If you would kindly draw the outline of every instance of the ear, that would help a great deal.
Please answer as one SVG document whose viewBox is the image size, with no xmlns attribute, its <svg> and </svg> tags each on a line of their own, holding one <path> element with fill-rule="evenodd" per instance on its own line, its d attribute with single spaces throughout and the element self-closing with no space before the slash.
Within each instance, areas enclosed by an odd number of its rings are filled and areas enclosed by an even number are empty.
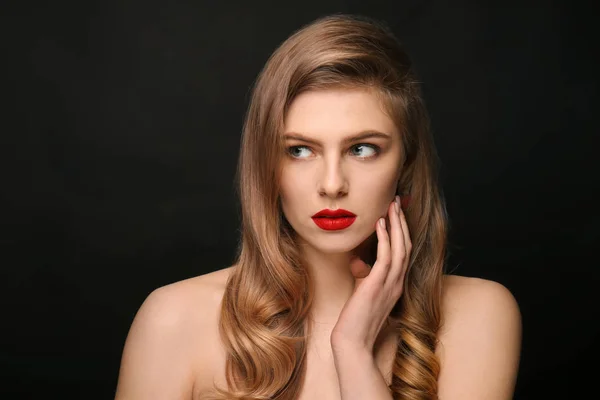
<svg viewBox="0 0 600 400">
<path fill-rule="evenodd" d="M 410 202 L 411 197 L 409 193 L 404 194 L 400 186 L 400 181 L 398 181 L 397 190 L 396 189 L 396 194 L 400 196 L 401 204 L 401 208 L 405 210 L 408 206 Z"/>
<path fill-rule="evenodd" d="M 401 207 L 402 209 L 406 209 L 410 202 L 411 198 L 412 197 L 408 194 L 404 195 L 401 195 L 400 197 L 401 203 Z"/>
</svg>

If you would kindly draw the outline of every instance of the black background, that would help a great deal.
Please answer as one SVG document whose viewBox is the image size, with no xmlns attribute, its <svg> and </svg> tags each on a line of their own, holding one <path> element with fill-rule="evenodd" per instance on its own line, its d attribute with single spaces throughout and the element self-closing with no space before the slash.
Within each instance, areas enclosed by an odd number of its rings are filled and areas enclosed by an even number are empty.
<svg viewBox="0 0 600 400">
<path fill-rule="evenodd" d="M 597 47 L 593 39 L 597 24 L 592 8 L 569 2 L 385 1 L 251 2 L 165 1 L 27 2 L 3 4 L 1 31 L 4 51 L 3 96 L 0 154 L 2 161 L 1 220 L 2 338 L 0 390 L 12 398 L 64 398 L 107 399 L 114 396 L 121 352 L 132 318 L 146 296 L 159 286 L 231 265 L 238 239 L 239 210 L 233 182 L 241 128 L 251 85 L 271 52 L 296 29 L 322 15 L 337 12 L 358 13 L 385 20 L 409 50 L 422 81 L 442 165 L 442 181 L 451 221 L 449 270 L 455 274 L 497 280 L 509 288 L 520 303 L 524 330 L 522 359 L 515 399 L 588 398 L 597 388 L 598 291 L 597 228 L 597 121 L 591 116 L 598 104 L 597 66 L 592 63 Z"/>
</svg>

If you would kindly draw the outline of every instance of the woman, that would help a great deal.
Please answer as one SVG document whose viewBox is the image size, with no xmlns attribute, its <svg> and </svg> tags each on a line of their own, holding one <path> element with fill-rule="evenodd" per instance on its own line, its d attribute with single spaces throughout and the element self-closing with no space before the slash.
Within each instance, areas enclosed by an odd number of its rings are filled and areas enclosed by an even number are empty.
<svg viewBox="0 0 600 400">
<path fill-rule="evenodd" d="M 521 321 L 517 302 L 504 286 L 488 280 L 444 275 L 447 218 L 436 175 L 436 155 L 421 94 L 409 59 L 389 30 L 365 18 L 337 15 L 319 19 L 295 33 L 275 51 L 257 80 L 244 127 L 238 174 L 242 212 L 242 239 L 237 261 L 232 267 L 159 288 L 146 299 L 133 323 L 124 348 L 116 399 L 190 399 L 213 398 L 263 399 L 511 399 L 514 388 L 520 353 Z"/>
</svg>

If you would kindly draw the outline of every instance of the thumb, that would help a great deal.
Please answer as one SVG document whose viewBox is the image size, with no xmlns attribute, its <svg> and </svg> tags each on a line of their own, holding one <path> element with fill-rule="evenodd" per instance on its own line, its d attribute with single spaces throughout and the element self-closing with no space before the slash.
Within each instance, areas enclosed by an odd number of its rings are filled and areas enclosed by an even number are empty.
<svg viewBox="0 0 600 400">
<path fill-rule="evenodd" d="M 369 274 L 371 270 L 371 266 L 365 263 L 361 258 L 357 257 L 353 257 L 350 262 L 350 268 L 351 272 L 355 279 L 360 280 L 366 278 Z"/>
</svg>

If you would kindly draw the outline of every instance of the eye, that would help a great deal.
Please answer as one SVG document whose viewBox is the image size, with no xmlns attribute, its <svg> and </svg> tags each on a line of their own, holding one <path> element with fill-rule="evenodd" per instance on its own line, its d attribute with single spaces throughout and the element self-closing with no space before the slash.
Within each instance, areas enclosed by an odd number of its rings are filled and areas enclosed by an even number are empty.
<svg viewBox="0 0 600 400">
<path fill-rule="evenodd" d="M 310 151 L 308 147 L 304 146 L 290 146 L 287 151 L 290 155 L 295 158 L 304 158 L 306 157 L 302 157 L 303 151 L 301 150 L 307 150 L 303 153 L 306 155 L 306 151 Z"/>
<path fill-rule="evenodd" d="M 379 148 L 377 146 L 368 144 L 360 144 L 356 145 L 351 148 L 351 152 L 352 152 L 360 158 L 370 158 L 375 156 L 380 153 L 379 152 Z M 354 152 L 354 150 L 358 150 L 358 153 Z"/>
</svg>

